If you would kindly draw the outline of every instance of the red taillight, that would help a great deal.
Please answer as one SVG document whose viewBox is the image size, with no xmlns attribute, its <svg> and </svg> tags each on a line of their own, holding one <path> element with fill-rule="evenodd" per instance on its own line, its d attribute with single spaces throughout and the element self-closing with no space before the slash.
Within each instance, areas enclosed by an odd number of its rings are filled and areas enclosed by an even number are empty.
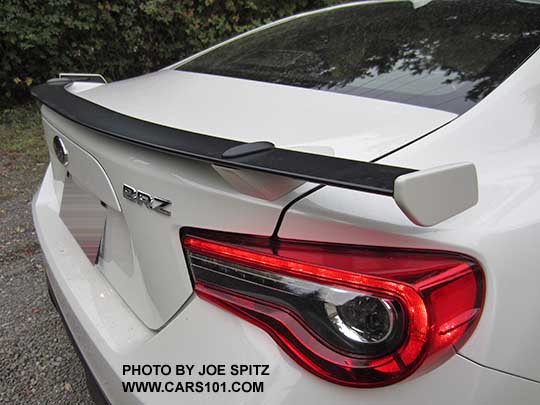
<svg viewBox="0 0 540 405">
<path fill-rule="evenodd" d="M 326 244 L 285 240 L 270 240 L 265 238 L 205 231 L 191 231 L 183 236 L 183 245 L 198 295 L 246 319 L 267 331 L 287 353 L 306 369 L 330 381 L 348 386 L 369 387 L 391 384 L 408 376 L 421 365 L 433 366 L 443 361 L 469 336 L 479 317 L 484 297 L 483 274 L 478 264 L 468 257 L 447 253 Z"/>
</svg>

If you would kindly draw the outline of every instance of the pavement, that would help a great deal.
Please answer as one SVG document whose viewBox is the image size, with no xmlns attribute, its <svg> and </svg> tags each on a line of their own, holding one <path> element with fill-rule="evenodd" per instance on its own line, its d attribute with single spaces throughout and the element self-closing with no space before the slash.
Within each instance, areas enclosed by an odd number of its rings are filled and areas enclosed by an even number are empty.
<svg viewBox="0 0 540 405">
<path fill-rule="evenodd" d="M 0 121 L 0 404 L 93 404 L 86 387 L 84 371 L 64 329 L 62 322 L 48 296 L 43 258 L 32 222 L 31 209 L 31 199 L 39 185 L 47 164 L 43 144 L 39 137 L 42 130 L 35 124 L 22 128 Z M 35 138 L 31 144 L 32 148 L 43 148 L 39 153 L 24 154 L 25 143 L 18 144 L 12 139 L 18 136 L 30 136 Z M 34 109 L 28 114 L 35 114 Z"/>
</svg>

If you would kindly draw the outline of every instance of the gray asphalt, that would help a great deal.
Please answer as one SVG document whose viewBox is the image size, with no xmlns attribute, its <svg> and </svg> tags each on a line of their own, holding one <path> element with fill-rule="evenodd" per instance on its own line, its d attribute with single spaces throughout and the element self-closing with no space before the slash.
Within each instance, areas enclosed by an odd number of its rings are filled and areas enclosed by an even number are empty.
<svg viewBox="0 0 540 405">
<path fill-rule="evenodd" d="M 0 404 L 92 404 L 85 383 L 84 372 L 65 332 L 60 318 L 48 297 L 43 259 L 32 222 L 30 202 L 33 194 L 37 188 L 45 167 L 43 163 L 22 170 L 15 168 L 15 163 L 9 157 L 0 153 Z"/>
</svg>

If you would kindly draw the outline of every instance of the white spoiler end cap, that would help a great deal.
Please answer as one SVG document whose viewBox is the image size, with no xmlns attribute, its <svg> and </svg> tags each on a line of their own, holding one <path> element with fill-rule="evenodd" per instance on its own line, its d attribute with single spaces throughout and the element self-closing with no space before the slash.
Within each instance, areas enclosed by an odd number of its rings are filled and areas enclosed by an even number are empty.
<svg viewBox="0 0 540 405">
<path fill-rule="evenodd" d="M 473 163 L 456 163 L 419 171 L 400 176 L 395 180 L 393 197 L 399 207 L 412 222 L 420 226 L 433 226 L 466 210 L 477 204 L 478 200 L 478 184 L 476 168 Z"/>
</svg>

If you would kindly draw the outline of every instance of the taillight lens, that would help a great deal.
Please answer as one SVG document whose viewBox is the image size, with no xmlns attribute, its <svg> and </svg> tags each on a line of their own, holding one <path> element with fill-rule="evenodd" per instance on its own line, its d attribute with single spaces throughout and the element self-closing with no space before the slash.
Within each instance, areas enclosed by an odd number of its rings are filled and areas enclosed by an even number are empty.
<svg viewBox="0 0 540 405">
<path fill-rule="evenodd" d="M 181 237 L 197 295 L 230 311 L 266 330 L 283 349 L 304 368 L 331 382 L 358 387 L 371 387 L 391 384 L 408 376 L 420 366 L 435 366 L 452 354 L 469 336 L 479 317 L 484 297 L 484 279 L 480 266 L 469 257 L 448 253 L 307 242 L 288 240 L 272 240 L 261 237 L 197 230 L 190 230 Z"/>
</svg>

